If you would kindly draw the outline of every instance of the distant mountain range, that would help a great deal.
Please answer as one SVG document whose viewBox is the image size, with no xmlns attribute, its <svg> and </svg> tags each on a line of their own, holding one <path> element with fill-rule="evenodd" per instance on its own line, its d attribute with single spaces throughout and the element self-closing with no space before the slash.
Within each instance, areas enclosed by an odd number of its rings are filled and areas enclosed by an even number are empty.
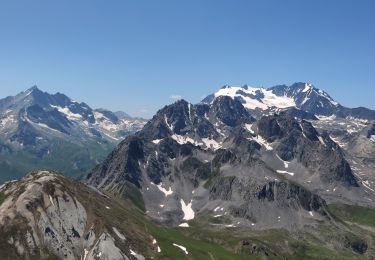
<svg viewBox="0 0 375 260">
<path fill-rule="evenodd" d="M 0 159 L 1 181 L 19 177 L 31 170 L 43 168 L 63 171 L 72 176 L 83 174 L 109 153 L 112 148 L 126 136 L 139 130 L 145 124 L 146 120 L 131 117 L 123 112 L 113 112 L 103 109 L 93 109 L 83 102 L 77 102 L 60 93 L 52 94 L 41 91 L 35 86 L 17 95 L 0 99 L 0 154 L 2 155 Z"/>
<path fill-rule="evenodd" d="M 371 259 L 375 253 L 375 174 L 375 112 L 366 108 L 345 108 L 324 92 L 307 83 L 296 83 L 290 86 L 281 85 L 266 89 L 262 88 L 225 86 L 196 104 L 181 100 L 162 108 L 141 128 L 128 135 L 79 183 L 50 171 L 40 171 L 29 174 L 21 180 L 3 185 L 0 190 L 0 250 L 14 257 L 28 258 L 45 256 L 63 259 L 298 259 Z M 51 135 L 43 135 L 53 144 L 57 138 L 73 142 L 85 140 L 89 143 L 94 139 L 100 147 L 122 136 L 101 119 L 114 123 L 113 113 L 85 108 L 83 104 L 55 102 L 53 94 L 48 106 L 37 105 L 43 109 L 30 105 L 16 111 L 17 119 Z M 18 144 L 21 150 L 28 146 L 35 148 L 33 133 L 27 127 L 25 131 L 13 131 L 9 139 Z M 117 115 L 117 123 L 129 117 Z M 93 149 L 84 142 L 84 146 L 91 154 Z M 63 157 L 66 150 L 62 148 L 58 153 Z M 11 112 L 5 119 L 12 123 Z M 19 227 L 17 233 L 17 223 L 29 223 Z M 30 90 L 19 95 L 28 97 Z M 98 132 L 93 134 L 91 128 Z"/>
</svg>

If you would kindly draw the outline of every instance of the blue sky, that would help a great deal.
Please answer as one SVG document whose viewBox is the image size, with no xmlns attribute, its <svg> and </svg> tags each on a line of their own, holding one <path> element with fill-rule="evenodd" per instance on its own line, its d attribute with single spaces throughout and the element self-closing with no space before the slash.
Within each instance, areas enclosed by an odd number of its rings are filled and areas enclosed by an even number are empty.
<svg viewBox="0 0 375 260">
<path fill-rule="evenodd" d="M 179 95 L 195 104 L 205 95 L 213 92 L 225 84 L 270 86 L 278 84 L 291 84 L 297 81 L 311 82 L 317 87 L 325 90 L 334 98 L 344 105 L 352 107 L 361 105 L 375 109 L 375 1 L 317 0 L 312 1 L 268 0 L 250 1 L 192 0 L 186 1 L 170 0 L 98 1 L 94 0 L 82 1 L 42 1 L 38 0 L 28 1 L 6 0 L 0 2 L 0 96 L 13 95 L 35 84 L 41 89 L 52 93 L 60 91 L 77 100 L 84 101 L 93 107 L 103 107 L 115 110 L 123 110 L 133 115 L 149 117 L 158 109 L 172 101 L 171 95 Z"/>
</svg>

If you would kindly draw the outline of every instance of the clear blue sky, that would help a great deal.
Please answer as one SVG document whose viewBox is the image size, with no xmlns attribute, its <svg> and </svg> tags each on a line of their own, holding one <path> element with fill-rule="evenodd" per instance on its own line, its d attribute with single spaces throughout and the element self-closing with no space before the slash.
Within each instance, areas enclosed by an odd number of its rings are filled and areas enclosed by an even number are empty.
<svg viewBox="0 0 375 260">
<path fill-rule="evenodd" d="M 375 109 L 375 1 L 317 0 L 311 1 L 267 0 L 249 1 L 193 0 L 185 1 L 171 0 L 97 1 L 93 0 L 33 1 L 2 0 L 0 4 L 0 96 L 13 95 L 35 84 L 44 90 L 52 93 L 60 91 L 77 100 L 84 101 L 93 107 L 103 107 L 115 110 L 123 110 L 133 115 L 150 117 L 157 109 L 172 101 L 170 95 L 179 95 L 194 103 L 199 101 L 203 95 L 213 92 L 223 85 L 256 85 L 271 86 L 277 84 L 290 84 L 297 81 L 307 81 L 325 90 L 341 103 L 350 107 L 362 105 Z"/>
</svg>

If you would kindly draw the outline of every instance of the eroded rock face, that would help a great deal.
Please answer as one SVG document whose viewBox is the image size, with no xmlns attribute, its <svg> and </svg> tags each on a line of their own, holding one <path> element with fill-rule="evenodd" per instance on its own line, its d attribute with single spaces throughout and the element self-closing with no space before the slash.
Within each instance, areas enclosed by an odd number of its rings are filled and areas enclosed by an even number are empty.
<svg viewBox="0 0 375 260">
<path fill-rule="evenodd" d="M 116 241 L 104 228 L 95 229 L 93 216 L 89 217 L 88 212 L 80 201 L 70 193 L 61 175 L 44 171 L 29 174 L 20 181 L 9 183 L 2 187 L 0 191 L 6 198 L 0 207 L 0 229 L 10 248 L 9 250 L 21 258 L 40 258 L 51 254 L 59 259 L 128 259 L 125 253 L 115 245 Z"/>
<path fill-rule="evenodd" d="M 95 244 L 90 251 L 85 250 L 85 258 L 88 259 L 122 259 L 127 260 L 129 259 L 120 249 L 116 247 L 115 242 L 115 241 L 112 236 L 107 233 L 103 233 L 99 238 Z"/>
<path fill-rule="evenodd" d="M 293 117 L 287 113 L 274 114 L 254 119 L 252 112 L 244 107 L 240 100 L 221 95 L 208 104 L 193 105 L 181 100 L 160 110 L 147 124 L 142 130 L 135 135 L 127 138 L 113 151 L 103 163 L 98 165 L 89 175 L 86 182 L 104 191 L 110 191 L 131 200 L 142 200 L 145 211 L 153 219 L 172 226 L 185 225 L 187 204 L 195 214 L 210 212 L 213 216 L 224 215 L 233 223 L 250 226 L 256 223 L 256 227 L 263 228 L 272 227 L 293 228 L 311 223 L 311 219 L 318 220 L 325 217 L 324 207 L 325 203 L 321 193 L 340 188 L 344 193 L 348 190 L 357 192 L 359 186 L 343 151 L 338 144 L 334 142 L 326 132 L 317 130 L 311 122 Z M 213 210 L 218 207 L 223 209 L 222 215 Z M 284 221 L 278 220 L 279 215 Z"/>
<path fill-rule="evenodd" d="M 284 161 L 290 161 L 295 159 L 313 172 L 317 172 L 323 182 L 328 183 L 340 182 L 346 186 L 359 187 L 357 181 L 352 172 L 349 164 L 346 160 L 340 147 L 332 140 L 328 134 L 324 132 L 320 134 L 315 129 L 312 124 L 304 120 L 300 122 L 292 118 L 278 115 L 275 115 L 261 118 L 257 123 L 260 135 L 272 143 L 277 143 L 276 148 L 277 155 Z"/>
</svg>

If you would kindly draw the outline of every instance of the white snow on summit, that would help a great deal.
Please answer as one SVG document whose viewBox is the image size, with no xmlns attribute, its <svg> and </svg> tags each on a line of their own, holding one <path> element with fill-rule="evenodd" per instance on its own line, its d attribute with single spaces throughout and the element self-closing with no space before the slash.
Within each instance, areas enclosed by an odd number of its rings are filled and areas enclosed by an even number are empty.
<svg viewBox="0 0 375 260">
<path fill-rule="evenodd" d="M 306 82 L 305 87 L 302 91 L 304 93 L 310 90 L 312 86 L 310 85 L 312 84 L 307 83 Z"/>
<path fill-rule="evenodd" d="M 219 91 L 214 94 L 215 98 L 221 96 L 229 96 L 233 98 L 237 97 L 241 97 L 244 102 L 243 104 L 245 108 L 252 109 L 258 108 L 264 110 L 265 110 L 271 107 L 284 108 L 296 106 L 295 102 L 292 98 L 285 96 L 277 96 L 269 90 L 263 88 L 249 87 L 245 88 L 241 87 L 233 87 L 229 86 L 219 90 Z M 259 98 L 256 98 L 255 95 L 259 96 Z"/>
</svg>

